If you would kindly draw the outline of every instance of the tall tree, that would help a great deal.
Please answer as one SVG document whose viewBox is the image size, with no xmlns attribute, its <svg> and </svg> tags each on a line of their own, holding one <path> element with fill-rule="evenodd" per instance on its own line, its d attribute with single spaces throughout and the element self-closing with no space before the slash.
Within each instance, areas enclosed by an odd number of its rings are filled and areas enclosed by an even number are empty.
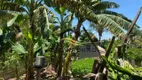
<svg viewBox="0 0 142 80">
<path fill-rule="evenodd" d="M 58 53 L 59 54 L 57 60 L 56 69 L 58 78 L 60 75 L 61 77 L 62 65 L 63 67 L 62 63 L 63 61 L 63 57 L 64 49 L 63 51 L 64 47 L 64 39 L 66 36 L 65 37 L 66 33 L 67 32 L 72 31 L 72 27 L 71 23 L 72 25 L 73 14 L 71 13 L 68 14 L 67 12 L 67 15 L 63 15 L 66 14 L 66 9 L 63 7 L 59 8 L 57 7 L 55 8 L 56 12 L 58 12 L 60 16 L 60 18 L 57 17 L 58 26 L 57 24 L 58 29 L 60 29 L 60 35 L 59 33 L 60 39 Z"/>
<path fill-rule="evenodd" d="M 100 41 L 98 41 L 100 45 L 102 34 L 104 32 L 105 28 L 102 26 L 98 24 L 99 25 L 92 23 L 90 23 L 90 27 L 93 27 L 93 29 L 96 29 L 94 30 L 98 32 L 99 39 L 98 40 Z"/>
</svg>

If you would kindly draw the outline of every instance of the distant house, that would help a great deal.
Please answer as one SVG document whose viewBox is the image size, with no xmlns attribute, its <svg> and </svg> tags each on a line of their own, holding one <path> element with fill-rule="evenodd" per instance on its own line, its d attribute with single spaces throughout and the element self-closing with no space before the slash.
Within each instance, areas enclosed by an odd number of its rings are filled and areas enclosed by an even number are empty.
<svg viewBox="0 0 142 80">
<path fill-rule="evenodd" d="M 89 43 L 87 44 L 86 44 L 80 47 L 78 51 L 79 57 L 79 59 L 90 57 L 99 57 L 101 55 L 105 55 L 106 52 L 105 49 L 100 46 L 97 45 L 98 48 L 101 54 L 99 55 L 98 51 L 96 49 L 93 44 Z"/>
</svg>

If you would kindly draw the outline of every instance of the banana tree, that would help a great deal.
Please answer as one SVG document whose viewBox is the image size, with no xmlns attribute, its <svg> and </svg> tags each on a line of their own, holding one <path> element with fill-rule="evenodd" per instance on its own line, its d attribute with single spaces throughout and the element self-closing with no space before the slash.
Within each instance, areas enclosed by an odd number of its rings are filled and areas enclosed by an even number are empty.
<svg viewBox="0 0 142 80">
<path fill-rule="evenodd" d="M 48 22 L 47 17 L 46 7 L 45 7 L 41 9 L 39 11 L 41 10 L 41 13 L 45 15 L 43 16 L 40 15 L 42 14 L 37 14 L 37 12 L 35 12 L 39 10 L 37 10 L 35 9 L 37 9 L 44 4 L 41 2 L 44 0 L 26 0 L 28 1 L 22 0 L 2 0 L 0 4 L 0 10 L 3 11 L 8 12 L 6 13 L 11 12 L 12 12 L 16 14 L 16 16 L 12 19 L 10 23 L 7 23 L 7 26 L 12 26 L 16 23 L 17 24 L 19 29 L 21 30 L 24 35 L 26 42 L 26 49 L 28 54 L 27 57 L 27 65 L 26 69 L 27 67 L 26 74 L 27 72 L 26 79 L 26 80 L 30 80 L 33 79 L 33 64 L 34 58 L 33 60 L 34 55 L 33 57 L 34 51 L 35 39 L 37 27 L 41 27 L 41 31 L 40 31 L 42 35 L 42 37 L 46 36 L 43 34 L 46 32 L 42 30 L 44 29 L 47 30 L 47 28 L 46 29 L 44 28 L 49 26 Z M 36 21 L 39 23 L 37 24 L 35 22 L 35 18 L 37 18 L 38 16 L 38 20 L 39 20 L 39 17 L 45 21 Z M 42 25 L 37 25 L 39 24 L 40 24 Z M 21 24 L 22 23 L 24 24 Z"/>
<path fill-rule="evenodd" d="M 68 32 L 73 31 L 72 26 L 73 14 L 71 13 L 67 13 L 65 8 L 63 7 L 59 8 L 57 7 L 56 6 L 55 11 L 59 13 L 60 17 L 61 18 L 55 17 L 55 18 L 57 22 L 55 28 L 56 26 L 56 32 L 57 30 L 59 34 L 58 34 L 60 38 L 58 52 L 57 62 L 55 67 L 56 69 L 57 75 L 58 77 L 61 76 L 62 66 L 62 62 L 65 62 L 63 61 L 64 57 L 63 59 L 64 54 L 63 56 L 64 52 L 64 44 L 65 46 L 64 42 L 64 38 L 67 37 L 67 33 L 65 32 Z"/>
<path fill-rule="evenodd" d="M 103 26 L 92 23 L 91 22 L 90 27 L 94 27 L 92 28 L 94 29 L 98 32 L 99 40 L 98 42 L 100 43 L 101 41 L 102 34 L 105 30 L 105 28 Z"/>
</svg>

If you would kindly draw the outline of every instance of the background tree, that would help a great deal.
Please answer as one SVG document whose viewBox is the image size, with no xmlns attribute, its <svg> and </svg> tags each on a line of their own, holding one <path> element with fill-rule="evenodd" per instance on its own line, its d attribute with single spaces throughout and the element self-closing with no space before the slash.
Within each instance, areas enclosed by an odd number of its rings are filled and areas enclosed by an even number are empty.
<svg viewBox="0 0 142 80">
<path fill-rule="evenodd" d="M 101 39 L 102 35 L 105 30 L 105 28 L 103 26 L 99 25 L 96 24 L 96 25 L 93 23 L 91 23 L 90 26 L 91 27 L 94 29 L 95 29 L 96 32 L 98 32 L 99 40 L 98 38 L 99 41 L 97 42 L 101 43 Z"/>
</svg>

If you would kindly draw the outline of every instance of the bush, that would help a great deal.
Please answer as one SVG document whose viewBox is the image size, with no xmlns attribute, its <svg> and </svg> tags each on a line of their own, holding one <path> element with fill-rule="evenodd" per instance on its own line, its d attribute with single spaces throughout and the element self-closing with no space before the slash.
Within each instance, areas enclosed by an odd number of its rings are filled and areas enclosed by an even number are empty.
<svg viewBox="0 0 142 80">
<path fill-rule="evenodd" d="M 82 59 L 72 62 L 72 73 L 74 77 L 80 77 L 80 78 L 84 76 L 86 74 L 91 72 L 92 71 L 93 61 L 94 63 L 94 58 L 84 58 L 86 59 Z"/>
</svg>

